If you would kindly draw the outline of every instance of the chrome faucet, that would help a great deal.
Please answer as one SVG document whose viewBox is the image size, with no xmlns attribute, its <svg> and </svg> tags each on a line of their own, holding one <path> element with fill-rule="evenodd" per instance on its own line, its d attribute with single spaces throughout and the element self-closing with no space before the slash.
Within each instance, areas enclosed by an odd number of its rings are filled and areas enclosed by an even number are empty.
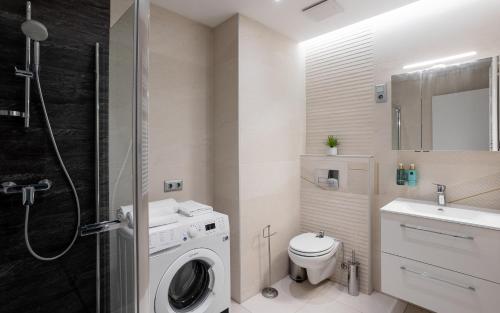
<svg viewBox="0 0 500 313">
<path fill-rule="evenodd" d="M 36 192 L 49 190 L 52 186 L 52 182 L 48 179 L 44 179 L 35 184 L 23 185 L 18 185 L 13 182 L 4 182 L 0 184 L 0 193 L 8 195 L 9 194 L 13 194 L 22 193 L 22 202 L 23 206 L 32 206 L 34 203 L 34 198 Z"/>
<path fill-rule="evenodd" d="M 437 187 L 436 201 L 439 206 L 446 206 L 447 204 L 445 190 L 446 192 L 446 185 L 433 183 L 437 186 Z"/>
<path fill-rule="evenodd" d="M 325 232 L 322 230 L 320 230 L 318 234 L 315 236 L 318 238 L 324 238 L 324 236 Z"/>
</svg>

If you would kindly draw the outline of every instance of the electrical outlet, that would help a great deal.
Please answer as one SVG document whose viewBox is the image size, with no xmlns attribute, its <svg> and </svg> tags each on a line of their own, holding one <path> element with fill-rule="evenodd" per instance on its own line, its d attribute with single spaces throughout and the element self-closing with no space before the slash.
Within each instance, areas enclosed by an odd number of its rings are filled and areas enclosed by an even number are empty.
<svg viewBox="0 0 500 313">
<path fill-rule="evenodd" d="M 164 192 L 168 192 L 181 191 L 183 188 L 183 180 L 179 180 L 181 179 L 177 180 L 168 180 L 164 181 Z"/>
</svg>

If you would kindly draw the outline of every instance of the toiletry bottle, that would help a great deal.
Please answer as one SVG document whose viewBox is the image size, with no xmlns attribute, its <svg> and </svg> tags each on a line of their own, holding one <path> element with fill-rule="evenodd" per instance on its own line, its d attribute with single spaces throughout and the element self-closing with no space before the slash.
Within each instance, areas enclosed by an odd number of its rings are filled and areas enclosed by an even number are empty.
<svg viewBox="0 0 500 313">
<path fill-rule="evenodd" d="M 396 177 L 396 181 L 397 185 L 405 185 L 406 180 L 404 167 L 402 163 L 400 163 L 398 168 L 397 170 Z"/>
<path fill-rule="evenodd" d="M 411 163 L 410 168 L 408 171 L 407 179 L 408 183 L 408 186 L 415 187 L 417 184 L 417 172 L 413 163 L 412 165 Z"/>
</svg>

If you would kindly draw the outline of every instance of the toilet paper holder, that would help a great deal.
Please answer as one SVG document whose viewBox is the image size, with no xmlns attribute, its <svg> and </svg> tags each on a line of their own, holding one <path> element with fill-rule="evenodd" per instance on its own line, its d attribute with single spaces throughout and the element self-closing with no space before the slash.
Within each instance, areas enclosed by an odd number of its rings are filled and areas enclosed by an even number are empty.
<svg viewBox="0 0 500 313">
<path fill-rule="evenodd" d="M 262 233 L 263 238 L 267 239 L 268 243 L 268 253 L 269 271 L 268 269 L 269 276 L 268 287 L 263 288 L 262 291 L 262 295 L 266 298 L 274 298 L 278 296 L 278 292 L 275 288 L 271 287 L 272 283 L 271 262 L 271 240 L 270 242 L 271 237 L 277 234 L 276 232 L 271 232 L 271 225 L 268 225 L 263 228 Z"/>
</svg>

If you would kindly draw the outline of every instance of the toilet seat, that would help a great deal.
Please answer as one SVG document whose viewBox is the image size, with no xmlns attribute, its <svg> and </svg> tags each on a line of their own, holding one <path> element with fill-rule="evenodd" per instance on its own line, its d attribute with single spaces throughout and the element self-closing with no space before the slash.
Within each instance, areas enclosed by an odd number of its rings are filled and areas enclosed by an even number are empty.
<svg viewBox="0 0 500 313">
<path fill-rule="evenodd" d="M 294 249 L 291 247 L 289 247 L 289 251 L 294 254 L 297 255 L 305 257 L 318 257 L 330 254 L 334 248 L 333 246 L 329 249 L 324 251 L 313 253 L 306 253 L 302 251 L 298 251 Z"/>
<path fill-rule="evenodd" d="M 331 253 L 336 247 L 336 242 L 334 238 L 327 236 L 322 237 L 318 237 L 316 233 L 305 233 L 300 235 L 296 236 L 290 241 L 289 246 L 289 250 L 291 253 L 305 257 L 317 257 L 326 255 Z"/>
</svg>

